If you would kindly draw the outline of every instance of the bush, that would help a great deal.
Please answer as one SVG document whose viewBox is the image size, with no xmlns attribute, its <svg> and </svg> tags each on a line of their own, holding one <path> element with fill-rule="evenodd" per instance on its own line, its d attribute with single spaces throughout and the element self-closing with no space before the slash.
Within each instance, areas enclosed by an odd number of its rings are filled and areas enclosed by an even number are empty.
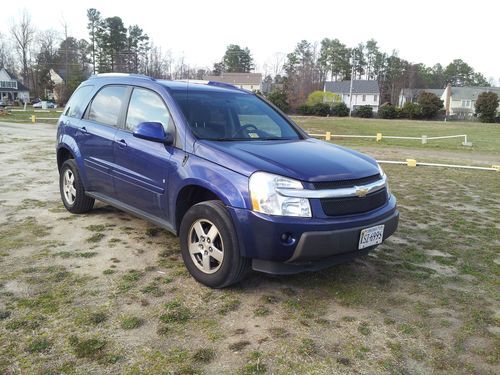
<svg viewBox="0 0 500 375">
<path fill-rule="evenodd" d="M 496 114 L 499 103 L 499 98 L 497 94 L 492 92 L 484 92 L 479 95 L 475 105 L 476 114 L 477 114 L 481 122 L 486 123 L 490 122 L 490 123 L 495 121 Z"/>
<path fill-rule="evenodd" d="M 309 95 L 307 99 L 306 104 L 312 106 L 319 103 L 326 103 L 330 105 L 335 102 L 339 102 L 341 99 L 339 95 L 331 92 L 318 90 L 313 92 Z"/>
<path fill-rule="evenodd" d="M 313 115 L 312 110 L 312 106 L 310 106 L 306 104 L 303 104 L 298 107 L 297 108 L 297 112 L 302 115 L 308 116 L 309 115 Z"/>
<path fill-rule="evenodd" d="M 341 117 L 345 117 L 349 115 L 349 110 L 346 104 L 342 102 L 338 103 L 336 103 L 332 105 L 330 112 L 332 116 Z"/>
<path fill-rule="evenodd" d="M 378 117 L 384 119 L 393 119 L 397 118 L 398 113 L 397 112 L 396 107 L 389 103 L 385 103 L 379 107 L 378 113 Z"/>
<path fill-rule="evenodd" d="M 372 118 L 373 116 L 373 109 L 372 107 L 368 105 L 364 105 L 357 108 L 355 115 L 358 117 L 365 118 Z"/>
<path fill-rule="evenodd" d="M 412 119 L 416 119 L 420 118 L 422 113 L 420 105 L 415 103 L 410 102 L 406 102 L 401 110 L 400 115 L 401 118 Z"/>
<path fill-rule="evenodd" d="M 422 118 L 429 119 L 435 118 L 439 111 L 443 106 L 443 101 L 434 94 L 427 92 L 422 92 L 418 98 L 418 104 L 420 105 Z"/>
<path fill-rule="evenodd" d="M 277 107 L 284 112 L 287 112 L 290 108 L 286 91 L 282 90 L 275 90 L 268 94 L 267 99 Z"/>
<path fill-rule="evenodd" d="M 330 115 L 330 105 L 326 103 L 317 103 L 312 106 L 313 114 L 317 116 L 320 116 L 325 117 Z"/>
<path fill-rule="evenodd" d="M 330 113 L 330 107 L 328 104 L 324 103 L 317 103 L 313 105 L 304 104 L 298 107 L 297 109 L 298 113 L 302 115 L 317 116 L 325 117 L 329 115 Z"/>
</svg>

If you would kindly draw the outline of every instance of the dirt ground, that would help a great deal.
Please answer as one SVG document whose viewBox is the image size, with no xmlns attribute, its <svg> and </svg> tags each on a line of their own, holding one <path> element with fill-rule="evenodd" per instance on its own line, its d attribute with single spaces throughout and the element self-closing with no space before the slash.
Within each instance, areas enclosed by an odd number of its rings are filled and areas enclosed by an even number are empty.
<svg viewBox="0 0 500 375">
<path fill-rule="evenodd" d="M 166 231 L 98 202 L 91 214 L 71 215 L 60 202 L 55 154 L 55 125 L 0 124 L 0 374 L 338 374 L 499 374 L 500 370 L 500 173 L 387 166 L 392 191 L 398 198 L 402 218 L 398 232 L 367 257 L 320 272 L 282 277 L 251 273 L 240 285 L 223 290 L 212 290 L 195 282 L 185 270 L 179 252 L 178 240 Z M 404 158 L 408 149 L 377 149 L 377 157 Z M 461 155 L 443 155 L 444 159 L 460 160 Z"/>
</svg>

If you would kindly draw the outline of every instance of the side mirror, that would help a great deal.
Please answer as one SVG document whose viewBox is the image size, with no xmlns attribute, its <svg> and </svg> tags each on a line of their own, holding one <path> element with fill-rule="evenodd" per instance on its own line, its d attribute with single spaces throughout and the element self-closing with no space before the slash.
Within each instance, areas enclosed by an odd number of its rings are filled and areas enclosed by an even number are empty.
<svg viewBox="0 0 500 375">
<path fill-rule="evenodd" d="M 162 124 L 158 122 L 142 122 L 137 125 L 133 132 L 133 136 L 143 139 L 155 142 L 163 143 L 169 145 L 173 144 L 174 138 L 172 134 L 165 132 L 164 128 Z"/>
</svg>

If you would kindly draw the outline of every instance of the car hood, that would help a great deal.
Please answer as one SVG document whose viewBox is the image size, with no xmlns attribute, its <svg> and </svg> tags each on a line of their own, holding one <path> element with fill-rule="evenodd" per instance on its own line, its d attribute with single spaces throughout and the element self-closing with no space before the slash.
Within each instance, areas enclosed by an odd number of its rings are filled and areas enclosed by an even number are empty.
<svg viewBox="0 0 500 375">
<path fill-rule="evenodd" d="M 256 171 L 264 171 L 304 181 L 313 182 L 342 180 L 364 178 L 378 173 L 378 167 L 376 161 L 370 157 L 349 149 L 311 138 L 300 140 L 266 141 L 215 141 L 203 140 L 197 141 L 194 150 L 194 154 L 242 174 L 249 176 Z"/>
</svg>

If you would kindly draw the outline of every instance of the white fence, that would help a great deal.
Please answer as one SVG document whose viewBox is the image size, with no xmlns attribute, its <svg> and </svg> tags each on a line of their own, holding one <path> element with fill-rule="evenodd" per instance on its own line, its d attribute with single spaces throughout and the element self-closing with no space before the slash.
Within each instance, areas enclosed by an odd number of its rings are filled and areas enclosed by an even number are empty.
<svg viewBox="0 0 500 375">
<path fill-rule="evenodd" d="M 442 139 L 463 138 L 462 146 L 472 146 L 472 142 L 469 142 L 466 134 L 441 136 L 430 137 L 426 135 L 423 135 L 419 137 L 413 136 L 386 136 L 381 133 L 377 133 L 376 135 L 362 135 L 340 134 L 332 134 L 331 132 L 327 132 L 323 134 L 312 133 L 308 135 L 323 138 L 328 141 L 334 138 L 363 138 L 374 139 L 378 142 L 385 138 L 386 139 L 393 139 L 416 140 L 420 140 L 422 144 L 427 144 L 428 141 Z"/>
</svg>

